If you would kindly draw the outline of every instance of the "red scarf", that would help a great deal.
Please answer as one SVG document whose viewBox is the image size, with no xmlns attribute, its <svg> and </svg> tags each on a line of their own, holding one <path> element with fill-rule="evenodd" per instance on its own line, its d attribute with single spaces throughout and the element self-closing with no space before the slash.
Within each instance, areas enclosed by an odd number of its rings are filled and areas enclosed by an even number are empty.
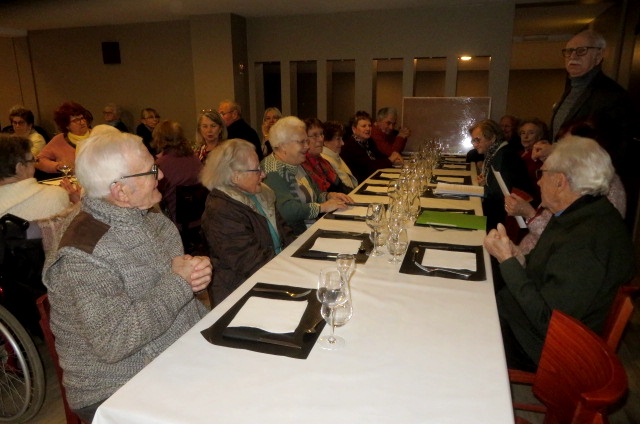
<svg viewBox="0 0 640 424">
<path fill-rule="evenodd" d="M 313 156 L 307 153 L 306 156 L 306 161 L 302 163 L 302 167 L 315 183 L 322 192 L 326 192 L 332 184 L 336 182 L 337 178 L 337 174 L 329 162 L 320 156 Z"/>
</svg>

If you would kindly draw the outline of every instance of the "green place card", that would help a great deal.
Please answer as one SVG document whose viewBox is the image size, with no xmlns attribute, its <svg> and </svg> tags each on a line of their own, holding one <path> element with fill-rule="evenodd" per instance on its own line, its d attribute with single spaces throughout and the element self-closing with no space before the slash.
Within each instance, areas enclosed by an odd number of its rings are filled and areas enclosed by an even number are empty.
<svg viewBox="0 0 640 424">
<path fill-rule="evenodd" d="M 424 210 L 416 221 L 416 224 L 421 225 L 433 225 L 447 227 L 445 226 L 478 230 L 486 230 L 486 217 L 484 216 L 470 215 L 462 213 L 440 212 L 436 211 Z"/>
</svg>

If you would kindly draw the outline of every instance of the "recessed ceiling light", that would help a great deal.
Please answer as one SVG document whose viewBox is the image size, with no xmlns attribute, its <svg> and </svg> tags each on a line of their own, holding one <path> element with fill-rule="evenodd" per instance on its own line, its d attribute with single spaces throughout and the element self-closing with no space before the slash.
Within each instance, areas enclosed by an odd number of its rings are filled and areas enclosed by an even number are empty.
<svg viewBox="0 0 640 424">
<path fill-rule="evenodd" d="M 462 56 L 461 55 L 460 60 L 467 61 L 471 60 L 473 58 L 470 56 Z"/>
</svg>

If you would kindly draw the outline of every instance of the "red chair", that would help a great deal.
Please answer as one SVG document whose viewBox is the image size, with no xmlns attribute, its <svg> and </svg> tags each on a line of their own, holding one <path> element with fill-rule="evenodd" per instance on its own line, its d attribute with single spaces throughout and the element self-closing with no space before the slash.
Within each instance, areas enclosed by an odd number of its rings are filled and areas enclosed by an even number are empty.
<svg viewBox="0 0 640 424">
<path fill-rule="evenodd" d="M 57 376 L 62 399 L 65 411 L 66 420 L 67 424 L 85 424 L 69 407 L 66 397 L 66 392 L 62 382 L 63 380 L 63 372 L 59 364 L 59 359 L 55 347 L 55 337 L 51 331 L 49 318 L 50 312 L 50 305 L 48 299 L 48 295 L 45 294 L 38 298 L 36 302 L 40 315 L 40 326 L 44 335 L 45 340 L 53 361 Z"/>
<path fill-rule="evenodd" d="M 581 322 L 559 311 L 554 309 L 543 348 L 538 368 L 533 379 L 533 393 L 545 406 L 545 424 L 602 424 L 607 422 L 607 408 L 618 401 L 627 392 L 628 382 L 624 368 L 613 349 Z M 516 423 L 527 423 L 524 419 L 516 416 Z"/>
<path fill-rule="evenodd" d="M 621 286 L 618 290 L 606 319 L 604 327 L 601 335 L 606 344 L 615 352 L 618 348 L 625 328 L 633 312 L 634 308 L 633 298 L 640 292 L 640 277 L 636 277 L 627 285 Z M 532 384 L 535 378 L 535 374 L 515 369 L 508 369 L 510 382 L 518 384 Z M 542 405 L 514 402 L 514 408 L 538 412 L 543 412 L 547 409 Z"/>
</svg>

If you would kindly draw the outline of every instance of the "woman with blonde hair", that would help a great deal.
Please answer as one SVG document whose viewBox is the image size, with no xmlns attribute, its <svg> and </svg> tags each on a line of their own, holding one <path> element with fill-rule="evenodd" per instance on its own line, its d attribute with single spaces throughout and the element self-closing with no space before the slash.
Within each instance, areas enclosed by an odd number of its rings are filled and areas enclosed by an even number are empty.
<svg viewBox="0 0 640 424">
<path fill-rule="evenodd" d="M 202 164 L 194 154 L 191 144 L 186 138 L 180 124 L 174 121 L 164 120 L 156 126 L 153 132 L 152 146 L 160 153 L 156 156 L 156 164 L 164 174 L 164 178 L 159 181 L 158 189 L 163 194 L 162 206 L 171 220 L 176 223 L 176 186 L 199 184 L 199 174 L 202 168 Z"/>
<path fill-rule="evenodd" d="M 228 135 L 226 126 L 220 114 L 216 111 L 212 110 L 202 111 L 199 116 L 197 121 L 196 142 L 196 150 L 198 158 L 204 163 L 209 153 L 227 139 Z"/>
</svg>

